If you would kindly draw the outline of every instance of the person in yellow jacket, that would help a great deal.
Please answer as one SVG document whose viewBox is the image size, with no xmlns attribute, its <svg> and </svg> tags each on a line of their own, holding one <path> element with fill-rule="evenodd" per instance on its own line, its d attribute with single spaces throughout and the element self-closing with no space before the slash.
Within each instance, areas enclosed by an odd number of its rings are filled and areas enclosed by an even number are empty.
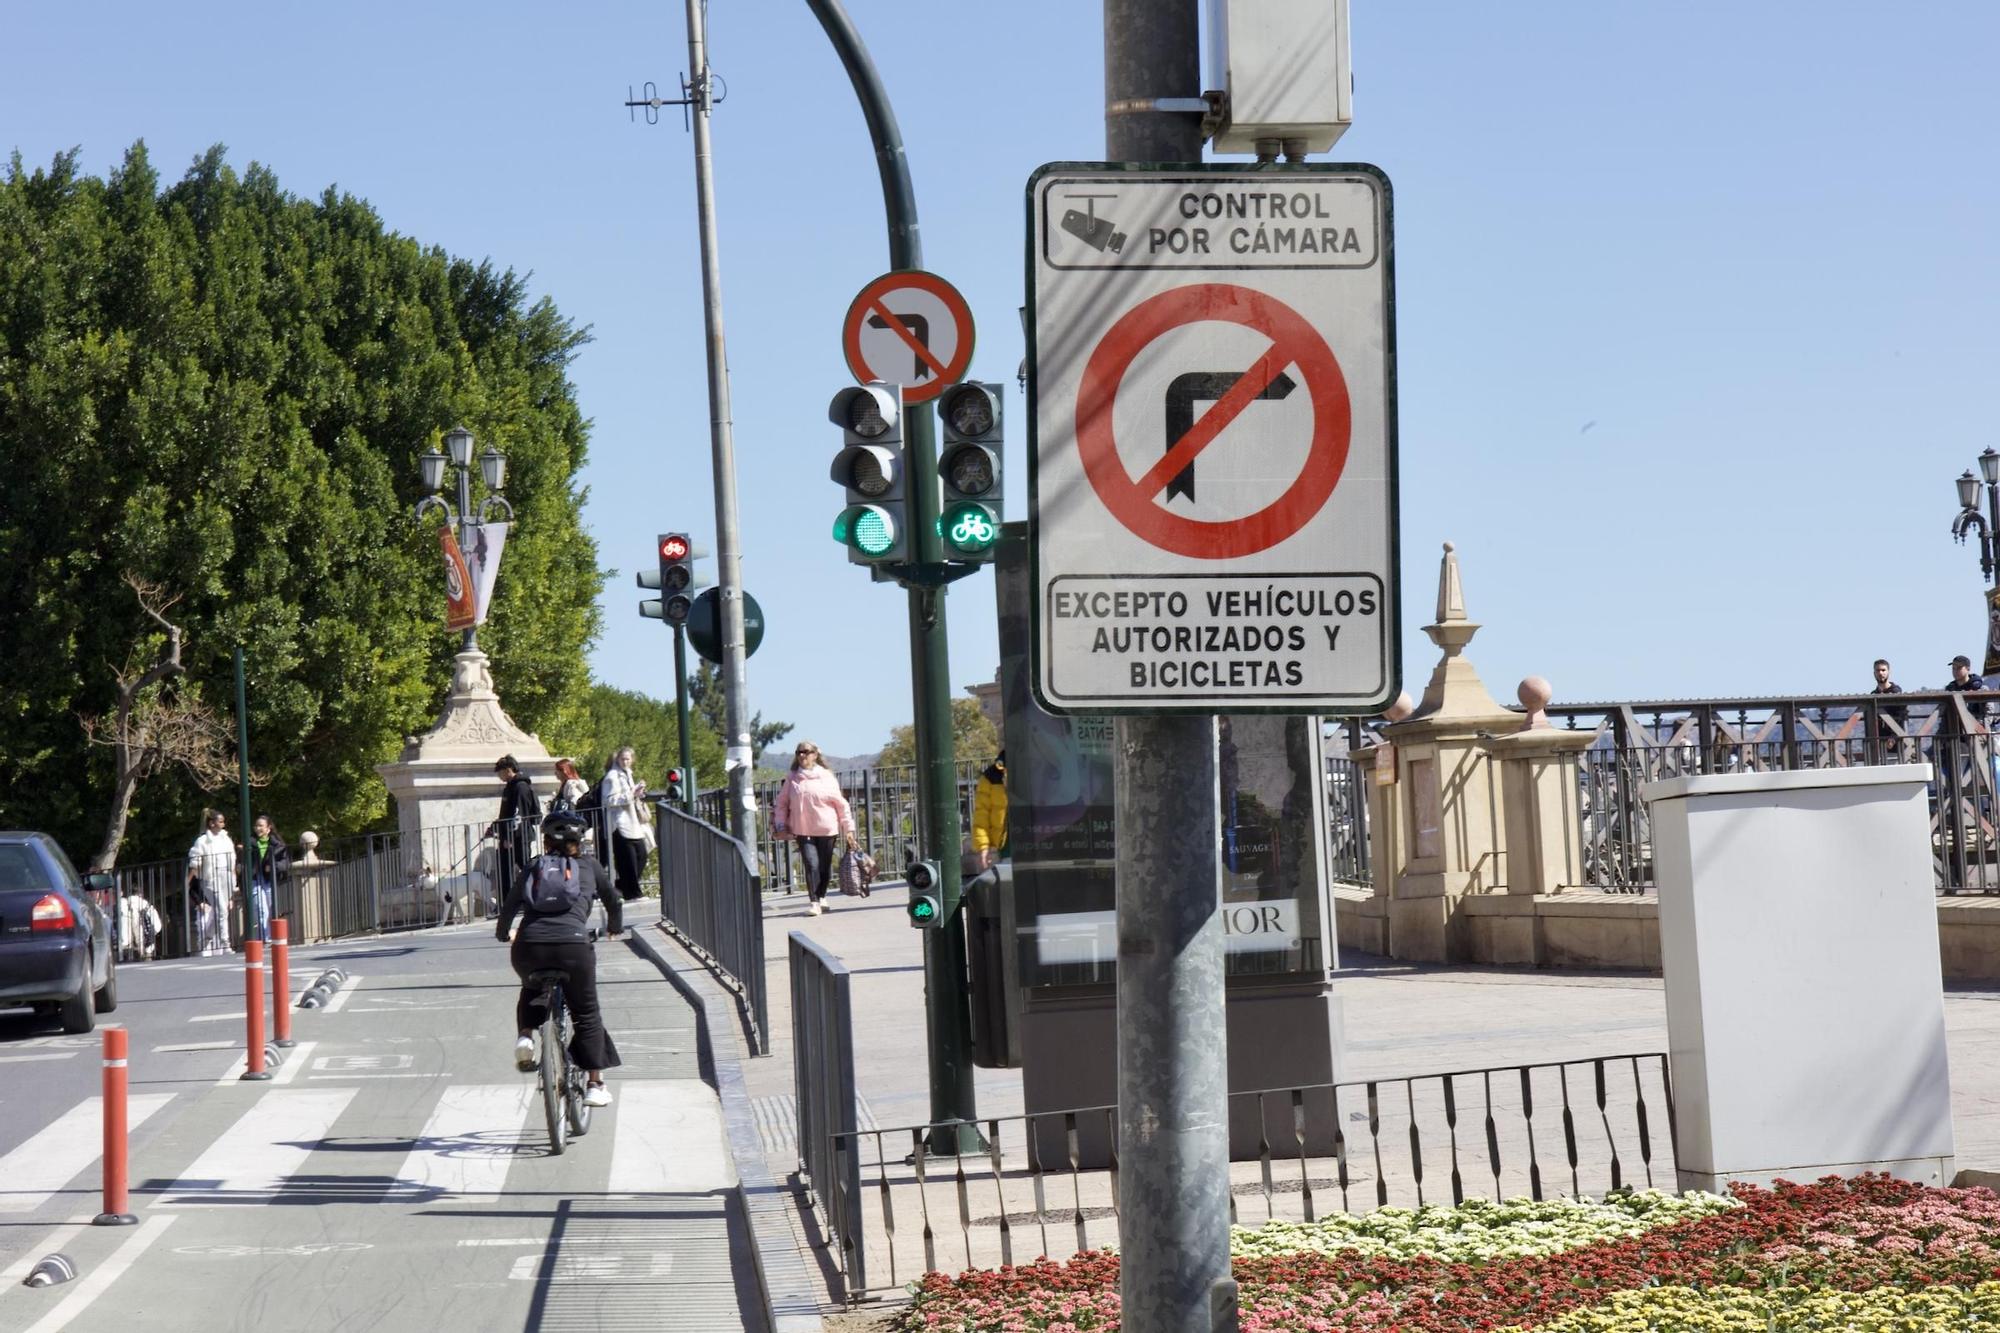
<svg viewBox="0 0 2000 1333">
<path fill-rule="evenodd" d="M 963 874 L 968 878 L 989 868 L 1006 849 L 1008 798 L 1005 783 L 1005 750 L 981 773 L 975 788 L 974 812 L 969 849 L 964 859 Z"/>
</svg>

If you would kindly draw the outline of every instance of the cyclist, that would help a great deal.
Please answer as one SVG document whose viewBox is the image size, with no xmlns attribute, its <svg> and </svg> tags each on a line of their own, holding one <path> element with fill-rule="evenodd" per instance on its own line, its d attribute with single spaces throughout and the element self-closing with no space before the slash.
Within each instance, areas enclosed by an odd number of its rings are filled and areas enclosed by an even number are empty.
<svg viewBox="0 0 2000 1333">
<path fill-rule="evenodd" d="M 604 905 L 610 938 L 621 938 L 623 905 L 597 859 L 580 854 L 588 820 L 572 811 L 550 813 L 541 826 L 544 851 L 513 879 L 500 914 L 495 938 L 505 943 L 517 913 L 524 919 L 511 948 L 511 964 L 524 983 L 517 1007 L 516 1067 L 525 1072 L 537 1067 L 534 1033 L 548 1016 L 538 988 L 528 986 L 527 978 L 537 970 L 565 972 L 563 988 L 575 1024 L 570 1056 L 587 1074 L 586 1104 L 595 1107 L 609 1106 L 611 1097 L 603 1082 L 603 1071 L 622 1063 L 603 1024 L 596 990 L 595 959 L 588 928 L 592 897 Z"/>
</svg>

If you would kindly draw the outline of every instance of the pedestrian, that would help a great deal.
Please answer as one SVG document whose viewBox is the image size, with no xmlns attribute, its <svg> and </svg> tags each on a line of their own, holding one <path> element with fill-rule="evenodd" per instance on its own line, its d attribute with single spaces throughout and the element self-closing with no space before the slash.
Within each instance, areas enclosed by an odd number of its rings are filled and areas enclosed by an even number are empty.
<svg viewBox="0 0 2000 1333">
<path fill-rule="evenodd" d="M 532 783 L 512 754 L 506 754 L 496 761 L 493 772 L 503 783 L 499 816 L 486 830 L 486 836 L 496 838 L 499 846 L 496 869 L 499 880 L 499 900 L 504 900 L 516 876 L 533 853 L 541 812 L 540 802 Z M 497 900 L 493 911 L 499 911 Z"/>
<path fill-rule="evenodd" d="M 833 848 L 836 835 L 845 834 L 851 842 L 856 838 L 852 812 L 835 776 L 822 763 L 819 748 L 808 740 L 797 745 L 793 764 L 774 801 L 774 827 L 777 837 L 794 836 L 801 854 L 809 898 L 808 916 L 819 916 L 826 909 L 824 900 L 833 865 Z"/>
<path fill-rule="evenodd" d="M 140 886 L 135 882 L 129 884 L 119 906 L 120 920 L 121 962 L 154 959 L 163 929 L 163 922 L 157 909 L 146 899 Z"/>
<path fill-rule="evenodd" d="M 589 784 L 581 777 L 574 760 L 568 757 L 557 758 L 554 766 L 558 787 L 550 805 L 550 813 L 560 811 L 574 813 L 579 810 L 579 803 L 589 789 Z"/>
<path fill-rule="evenodd" d="M 269 942 L 275 890 L 281 879 L 289 874 L 291 859 L 289 850 L 268 813 L 256 817 L 248 860 L 252 930 L 257 940 Z"/>
<path fill-rule="evenodd" d="M 1962 654 L 1954 657 L 1951 662 L 1952 681 L 1944 687 L 1946 691 L 1957 693 L 1983 692 L 1989 688 L 1979 675 L 1972 673 L 1970 658 Z M 1973 722 L 1984 724 L 1988 702 L 1982 698 L 1965 701 L 1965 706 Z"/>
<path fill-rule="evenodd" d="M 1902 748 L 1901 742 L 1907 731 L 1907 705 L 1898 703 L 1881 703 L 1876 708 L 1875 731 L 1879 749 L 1885 756 L 1900 755 Z M 1886 659 L 1878 658 L 1873 662 L 1874 687 L 1871 692 L 1874 696 L 1903 694 L 1902 687 L 1891 679 L 1891 663 Z"/>
<path fill-rule="evenodd" d="M 194 912 L 199 953 L 220 954 L 233 950 L 229 926 L 232 902 L 236 889 L 237 850 L 226 829 L 226 819 L 220 811 L 208 809 L 204 818 L 205 829 L 191 846 L 188 858 L 188 881 L 195 904 Z"/>
<path fill-rule="evenodd" d="M 962 877 L 967 881 L 990 868 L 1006 849 L 1008 797 L 1005 784 L 1006 776 L 1005 749 L 982 771 L 975 787 L 974 809 L 969 848 L 962 860 Z"/>
<path fill-rule="evenodd" d="M 634 776 L 636 753 L 630 745 L 616 751 L 603 783 L 602 803 L 609 816 L 612 859 L 617 889 L 622 899 L 630 901 L 641 897 L 640 883 L 653 840 L 645 812 L 646 785 Z"/>
</svg>

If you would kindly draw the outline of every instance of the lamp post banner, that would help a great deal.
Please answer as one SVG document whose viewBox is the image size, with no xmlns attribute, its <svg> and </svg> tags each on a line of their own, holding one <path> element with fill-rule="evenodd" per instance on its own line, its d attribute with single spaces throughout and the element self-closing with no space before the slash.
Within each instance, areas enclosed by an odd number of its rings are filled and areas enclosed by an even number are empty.
<svg viewBox="0 0 2000 1333">
<path fill-rule="evenodd" d="M 2000 585 L 1987 591 L 1988 630 L 1982 675 L 1990 679 L 1996 672 L 2000 672 Z"/>
<path fill-rule="evenodd" d="M 460 632 L 472 628 L 477 622 L 478 616 L 474 601 L 472 580 L 462 551 L 450 527 L 444 525 L 440 530 L 440 540 L 445 567 L 447 606 L 446 627 L 448 631 Z"/>
<path fill-rule="evenodd" d="M 468 548 L 464 553 L 474 591 L 476 612 L 475 624 L 484 625 L 491 605 L 498 567 L 510 524 L 503 522 L 467 523 Z"/>
</svg>

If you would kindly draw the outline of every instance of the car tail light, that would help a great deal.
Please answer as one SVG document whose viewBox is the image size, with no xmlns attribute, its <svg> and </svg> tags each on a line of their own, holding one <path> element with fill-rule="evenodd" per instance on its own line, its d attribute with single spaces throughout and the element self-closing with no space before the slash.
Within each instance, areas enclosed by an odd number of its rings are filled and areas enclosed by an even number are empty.
<svg viewBox="0 0 2000 1333">
<path fill-rule="evenodd" d="M 58 895 L 51 894 L 43 896 L 31 910 L 31 928 L 32 932 L 67 930 L 73 930 L 76 924 L 75 917 L 67 901 Z"/>
</svg>

